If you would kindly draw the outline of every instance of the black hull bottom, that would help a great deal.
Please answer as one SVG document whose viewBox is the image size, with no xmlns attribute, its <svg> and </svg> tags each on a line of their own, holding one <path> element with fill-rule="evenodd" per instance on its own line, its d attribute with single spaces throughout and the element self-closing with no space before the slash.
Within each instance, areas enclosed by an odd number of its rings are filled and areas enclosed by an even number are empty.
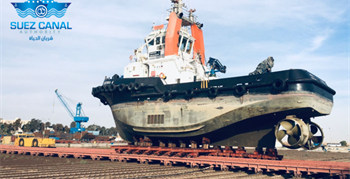
<svg viewBox="0 0 350 179">
<path fill-rule="evenodd" d="M 195 141 L 197 144 L 201 144 L 203 137 L 210 137 L 210 145 L 219 146 L 234 146 L 257 147 L 263 147 L 274 148 L 276 139 L 274 133 L 274 125 L 280 120 L 278 119 L 272 120 L 268 123 L 264 122 L 264 117 L 258 117 L 239 122 L 216 131 L 203 135 L 192 137 L 152 137 L 144 135 L 150 138 L 154 146 L 159 146 L 159 141 L 162 141 L 163 143 L 167 143 L 171 142 L 176 144 L 176 146 L 180 146 L 180 141 L 189 145 L 191 141 Z M 127 131 L 123 131 L 120 135 L 124 135 L 123 139 L 130 139 L 129 142 L 135 141 L 135 139 L 143 138 L 145 136 L 138 134 L 132 134 Z M 120 123 L 116 122 L 116 126 L 120 126 L 119 129 L 127 127 L 128 129 L 130 126 Z M 248 130 L 247 126 L 251 127 Z M 265 117 L 271 117 L 270 115 Z"/>
<path fill-rule="evenodd" d="M 116 120 L 115 121 L 118 130 L 122 138 L 130 142 L 141 141 L 138 139 L 146 137 L 152 141 L 153 146 L 159 146 L 160 141 L 164 143 L 173 143 L 177 145 L 175 146 L 180 146 L 180 142 L 184 143 L 189 144 L 193 141 L 200 145 L 202 143 L 203 137 L 210 139 L 210 145 L 217 146 L 234 146 L 255 147 L 259 147 L 274 148 L 276 140 L 275 133 L 275 126 L 280 120 L 285 118 L 285 116 L 293 114 L 297 114 L 299 116 L 304 116 L 301 114 L 306 114 L 310 113 L 314 109 L 308 108 L 304 108 L 306 109 L 291 110 L 249 118 L 211 132 L 196 136 L 192 136 L 190 132 L 188 133 L 184 133 L 181 135 L 188 135 L 192 137 L 177 137 L 176 138 L 177 134 L 167 134 L 167 137 L 160 137 L 147 133 L 135 132 L 131 132 L 124 129 L 132 129 L 133 126 L 128 125 Z M 211 130 L 211 128 L 215 128 L 215 124 L 213 123 L 204 129 L 206 130 Z"/>
</svg>

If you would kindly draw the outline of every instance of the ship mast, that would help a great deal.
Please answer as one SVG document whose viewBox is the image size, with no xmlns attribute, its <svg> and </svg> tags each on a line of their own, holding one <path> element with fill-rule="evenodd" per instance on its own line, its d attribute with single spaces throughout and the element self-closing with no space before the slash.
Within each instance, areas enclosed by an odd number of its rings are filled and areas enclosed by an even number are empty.
<svg viewBox="0 0 350 179">
<path fill-rule="evenodd" d="M 202 26 L 203 25 L 197 22 L 196 21 L 196 16 L 193 15 L 193 12 L 197 11 L 194 9 L 190 9 L 188 12 L 187 8 L 183 2 L 182 4 L 182 0 L 171 0 L 171 1 L 173 4 L 172 12 L 175 12 L 180 19 L 182 19 L 182 26 L 190 26 L 194 24 L 196 24 L 200 29 Z"/>
<path fill-rule="evenodd" d="M 171 0 L 172 2 L 173 4 L 174 2 L 173 11 L 174 12 L 177 14 L 178 14 L 182 13 L 182 9 L 183 3 L 182 5 L 182 0 Z"/>
</svg>

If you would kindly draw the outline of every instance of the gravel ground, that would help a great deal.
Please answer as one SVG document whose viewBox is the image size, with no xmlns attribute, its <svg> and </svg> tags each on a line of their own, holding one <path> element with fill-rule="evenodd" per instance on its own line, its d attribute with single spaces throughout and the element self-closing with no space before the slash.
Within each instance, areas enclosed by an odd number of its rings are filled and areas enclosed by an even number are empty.
<svg viewBox="0 0 350 179">
<path fill-rule="evenodd" d="M 344 153 L 346 152 L 331 152 L 315 151 L 311 151 L 299 150 L 301 151 L 295 150 L 278 150 L 278 154 L 281 155 L 283 155 L 283 159 L 305 160 L 324 161 L 330 161 L 345 162 L 349 162 L 350 164 L 350 152 Z M 246 151 L 251 153 L 255 150 L 247 149 L 248 150 Z"/>
<path fill-rule="evenodd" d="M 280 150 L 282 151 L 278 151 L 279 155 L 283 155 L 285 159 L 307 160 L 324 161 L 330 161 L 345 162 L 349 162 L 349 166 L 350 164 L 350 153 L 346 153 L 328 152 L 319 152 L 305 151 L 285 150 Z"/>
</svg>

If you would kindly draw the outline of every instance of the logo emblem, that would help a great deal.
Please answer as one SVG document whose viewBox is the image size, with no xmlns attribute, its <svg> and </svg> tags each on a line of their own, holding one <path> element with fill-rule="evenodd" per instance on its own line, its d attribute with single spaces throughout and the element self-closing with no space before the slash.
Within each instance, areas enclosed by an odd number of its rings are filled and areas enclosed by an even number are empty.
<svg viewBox="0 0 350 179">
<path fill-rule="evenodd" d="M 37 6 L 35 10 L 35 14 L 40 18 L 42 18 L 46 16 L 47 14 L 47 10 L 46 6 L 42 5 L 38 5 L 40 6 Z"/>
<path fill-rule="evenodd" d="M 64 16 L 67 10 L 67 9 L 71 3 L 59 3 L 52 0 L 28 0 L 22 3 L 11 3 L 14 7 L 21 18 L 24 18 L 28 16 L 32 16 L 34 18 L 48 18 L 52 16 L 57 16 L 55 17 L 60 18 Z"/>
</svg>

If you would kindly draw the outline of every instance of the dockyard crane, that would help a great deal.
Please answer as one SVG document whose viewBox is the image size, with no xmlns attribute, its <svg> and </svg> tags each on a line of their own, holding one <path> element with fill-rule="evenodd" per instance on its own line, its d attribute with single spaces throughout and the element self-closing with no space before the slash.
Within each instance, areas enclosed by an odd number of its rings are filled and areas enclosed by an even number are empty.
<svg viewBox="0 0 350 179">
<path fill-rule="evenodd" d="M 70 133 L 82 132 L 85 131 L 85 128 L 81 126 L 82 121 L 83 122 L 87 122 L 89 121 L 89 117 L 85 116 L 84 112 L 82 110 L 82 103 L 80 102 L 79 101 L 76 107 L 76 113 L 75 117 L 73 111 L 65 100 L 63 96 L 58 92 L 58 89 L 56 89 L 55 92 L 58 98 L 62 104 L 69 114 L 73 119 L 76 123 L 76 127 L 72 127 L 70 130 Z"/>
</svg>

